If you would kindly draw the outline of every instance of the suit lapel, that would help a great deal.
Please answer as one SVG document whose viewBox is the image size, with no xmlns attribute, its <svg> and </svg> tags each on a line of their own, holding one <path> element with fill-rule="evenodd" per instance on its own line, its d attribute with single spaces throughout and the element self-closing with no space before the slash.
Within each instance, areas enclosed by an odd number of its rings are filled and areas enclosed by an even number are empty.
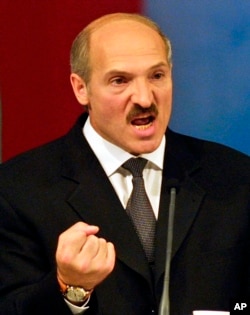
<svg viewBox="0 0 250 315">
<path fill-rule="evenodd" d="M 192 179 L 188 178 L 184 184 L 183 182 L 183 187 L 177 196 L 175 217 L 174 228 L 174 240 L 173 245 L 172 256 L 173 258 L 180 247 L 186 236 L 190 228 L 191 227 L 200 207 L 202 201 L 204 197 L 205 193 L 200 187 L 196 185 Z"/>
<path fill-rule="evenodd" d="M 168 220 L 170 196 L 169 193 L 168 180 L 175 177 L 180 183 L 180 188 L 176 197 L 176 203 L 174 219 L 174 230 L 172 250 L 172 259 L 173 259 L 186 237 L 191 227 L 198 212 L 205 193 L 194 181 L 191 174 L 195 171 L 199 171 L 199 165 L 196 160 L 187 154 L 188 150 L 180 151 L 180 148 L 185 148 L 185 145 L 180 145 L 179 139 L 173 139 L 170 131 L 167 132 L 167 145 L 164 166 L 159 214 L 157 225 L 156 244 L 156 283 L 164 273 L 165 269 L 166 247 L 167 240 Z"/>
<path fill-rule="evenodd" d="M 65 151 L 63 161 L 62 177 L 75 182 L 76 188 L 70 195 L 67 200 L 71 206 L 78 214 L 82 220 L 90 224 L 98 225 L 100 228 L 99 236 L 103 237 L 109 241 L 113 242 L 116 248 L 117 258 L 144 277 L 151 283 L 151 274 L 143 251 L 137 235 L 110 182 L 100 164 L 82 134 L 82 127 L 86 118 L 82 116 L 79 122 L 65 138 Z M 167 153 L 165 156 L 161 198 L 159 216 L 157 224 L 156 247 L 156 262 L 155 271 L 156 281 L 160 278 L 164 271 L 165 266 L 166 242 L 168 216 L 169 198 L 167 183 L 169 178 L 178 178 L 181 182 L 181 188 L 177 198 L 174 224 L 173 257 L 183 242 L 192 224 L 204 196 L 204 192 L 195 183 L 190 175 L 193 170 L 198 168 L 193 157 L 189 154 L 189 150 L 185 148 L 185 143 L 179 143 L 184 139 L 168 130 L 167 135 Z"/>
<path fill-rule="evenodd" d="M 98 184 L 95 180 L 96 188 L 93 187 L 90 180 L 84 184 L 83 181 L 77 188 L 67 201 L 80 216 L 83 221 L 100 227 L 99 237 L 104 237 L 107 241 L 111 241 L 115 246 L 117 258 L 122 261 L 135 271 L 141 274 L 150 281 L 150 275 L 146 260 L 140 243 L 128 216 L 110 187 L 107 187 L 111 184 L 102 180 L 102 189 L 98 189 Z M 86 190 L 86 184 L 88 188 Z"/>
<path fill-rule="evenodd" d="M 80 131 L 79 137 L 79 129 L 74 136 L 70 136 L 66 138 L 66 146 L 68 146 L 64 157 L 62 175 L 69 180 L 76 182 L 76 189 L 70 195 L 67 200 L 68 203 L 81 218 L 84 222 L 96 225 L 100 227 L 100 231 L 98 235 L 115 244 L 117 258 L 147 279 L 150 284 L 151 277 L 149 268 L 141 244 L 129 218 L 119 200 L 110 182 L 100 164 Z M 75 132 L 74 129 L 71 133 Z"/>
</svg>

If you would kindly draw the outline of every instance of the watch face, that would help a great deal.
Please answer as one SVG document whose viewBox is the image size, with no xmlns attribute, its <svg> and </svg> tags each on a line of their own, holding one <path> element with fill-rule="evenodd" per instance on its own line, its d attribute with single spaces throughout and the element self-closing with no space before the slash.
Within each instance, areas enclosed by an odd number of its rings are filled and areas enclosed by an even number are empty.
<svg viewBox="0 0 250 315">
<path fill-rule="evenodd" d="M 86 291 L 85 293 L 84 289 L 76 287 L 69 287 L 66 294 L 67 299 L 73 302 L 83 302 L 86 296 Z"/>
</svg>

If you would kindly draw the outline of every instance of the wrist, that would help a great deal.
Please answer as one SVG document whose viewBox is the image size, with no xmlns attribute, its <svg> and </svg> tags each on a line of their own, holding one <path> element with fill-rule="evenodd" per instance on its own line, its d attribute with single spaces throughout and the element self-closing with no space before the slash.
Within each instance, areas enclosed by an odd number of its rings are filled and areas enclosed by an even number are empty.
<svg viewBox="0 0 250 315">
<path fill-rule="evenodd" d="M 81 306 L 88 301 L 93 291 L 93 289 L 89 290 L 84 289 L 83 287 L 75 286 L 64 283 L 64 282 L 57 274 L 57 280 L 61 291 L 63 296 L 66 300 L 74 305 L 79 306 Z"/>
</svg>

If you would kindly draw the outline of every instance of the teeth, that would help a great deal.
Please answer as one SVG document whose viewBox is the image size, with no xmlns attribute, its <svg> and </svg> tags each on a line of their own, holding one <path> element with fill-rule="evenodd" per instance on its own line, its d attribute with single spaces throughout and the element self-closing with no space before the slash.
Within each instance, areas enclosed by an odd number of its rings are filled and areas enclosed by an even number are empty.
<svg viewBox="0 0 250 315">
<path fill-rule="evenodd" d="M 136 129 L 140 130 L 144 130 L 148 128 L 152 125 L 152 122 L 148 123 L 147 125 L 143 125 L 137 126 L 139 125 L 134 126 L 136 127 Z"/>
</svg>

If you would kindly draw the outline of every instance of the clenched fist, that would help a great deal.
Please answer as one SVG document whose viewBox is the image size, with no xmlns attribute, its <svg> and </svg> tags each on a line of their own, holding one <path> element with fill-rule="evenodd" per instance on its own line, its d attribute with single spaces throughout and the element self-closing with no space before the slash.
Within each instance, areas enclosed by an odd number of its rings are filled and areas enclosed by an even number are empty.
<svg viewBox="0 0 250 315">
<path fill-rule="evenodd" d="M 95 235 L 100 229 L 96 226 L 89 225 L 83 222 L 78 222 L 60 235 L 59 238 L 56 254 L 57 269 L 58 277 L 65 283 L 70 285 L 83 287 L 84 289 L 88 290 L 92 289 L 106 278 L 113 270 L 115 263 L 115 252 L 113 244 L 102 238 L 99 238 Z"/>
</svg>

